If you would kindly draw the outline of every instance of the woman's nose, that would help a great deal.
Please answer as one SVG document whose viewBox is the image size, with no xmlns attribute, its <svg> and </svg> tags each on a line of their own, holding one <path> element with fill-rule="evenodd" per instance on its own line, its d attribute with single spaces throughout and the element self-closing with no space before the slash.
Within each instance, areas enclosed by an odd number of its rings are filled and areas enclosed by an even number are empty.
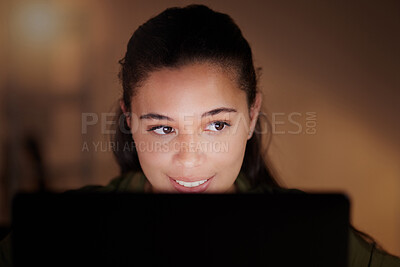
<svg viewBox="0 0 400 267">
<path fill-rule="evenodd" d="M 195 167 L 200 166 L 204 163 L 205 159 L 205 154 L 202 145 L 201 138 L 195 134 L 180 134 L 182 135 L 178 138 L 178 142 L 175 143 L 176 147 L 174 149 L 175 152 L 174 157 L 174 163 L 178 166 L 186 168 L 191 168 Z"/>
</svg>

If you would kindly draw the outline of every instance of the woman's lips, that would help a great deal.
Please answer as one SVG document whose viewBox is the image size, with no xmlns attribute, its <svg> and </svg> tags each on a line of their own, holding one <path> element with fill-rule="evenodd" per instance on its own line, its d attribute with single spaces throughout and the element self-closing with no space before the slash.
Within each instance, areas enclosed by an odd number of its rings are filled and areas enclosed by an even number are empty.
<svg viewBox="0 0 400 267">
<path fill-rule="evenodd" d="M 213 176 L 207 179 L 207 181 L 202 184 L 198 185 L 199 186 L 187 187 L 185 186 L 180 184 L 175 180 L 183 181 L 182 180 L 176 179 L 176 180 L 174 179 L 168 176 L 169 179 L 173 186 L 178 192 L 187 193 L 199 193 L 203 192 L 207 189 L 215 175 L 213 175 Z"/>
</svg>

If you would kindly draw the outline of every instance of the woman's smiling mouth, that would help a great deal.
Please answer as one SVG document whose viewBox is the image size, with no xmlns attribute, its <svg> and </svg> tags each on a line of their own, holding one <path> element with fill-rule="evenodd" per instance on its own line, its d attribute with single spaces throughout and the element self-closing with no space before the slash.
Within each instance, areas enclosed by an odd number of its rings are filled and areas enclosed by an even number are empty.
<svg viewBox="0 0 400 267">
<path fill-rule="evenodd" d="M 206 182 L 209 179 L 205 179 L 207 180 L 203 180 L 194 182 L 186 182 L 178 180 L 175 180 L 177 183 L 186 187 L 195 187 L 200 185 Z"/>
<path fill-rule="evenodd" d="M 200 193 L 205 191 L 208 187 L 212 179 L 216 175 L 214 175 L 209 178 L 200 180 L 194 181 L 193 182 L 183 181 L 184 178 L 180 178 L 176 179 L 172 178 L 169 175 L 168 177 L 170 180 L 175 189 L 179 192 L 186 193 Z"/>
</svg>

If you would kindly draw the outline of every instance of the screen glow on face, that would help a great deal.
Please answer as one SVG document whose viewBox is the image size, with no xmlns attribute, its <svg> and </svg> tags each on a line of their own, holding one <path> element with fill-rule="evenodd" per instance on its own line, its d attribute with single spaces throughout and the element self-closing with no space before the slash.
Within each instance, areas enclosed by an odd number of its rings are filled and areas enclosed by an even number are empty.
<svg viewBox="0 0 400 267">
<path fill-rule="evenodd" d="M 220 67 L 206 63 L 197 63 L 173 69 L 166 68 L 152 72 L 142 85 L 137 91 L 131 102 L 131 109 L 132 117 L 130 121 L 132 135 L 142 169 L 150 184 L 153 192 L 165 192 L 169 193 L 188 192 L 221 193 L 234 191 L 234 183 L 239 173 L 242 164 L 251 121 L 247 104 L 246 93 L 240 89 L 232 74 L 222 70 Z"/>
</svg>

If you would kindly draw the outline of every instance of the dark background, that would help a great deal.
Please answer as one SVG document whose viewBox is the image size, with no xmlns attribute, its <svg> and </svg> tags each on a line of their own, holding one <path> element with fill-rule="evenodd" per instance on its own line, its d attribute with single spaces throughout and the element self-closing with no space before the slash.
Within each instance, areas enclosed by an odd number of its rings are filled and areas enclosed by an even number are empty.
<svg viewBox="0 0 400 267">
<path fill-rule="evenodd" d="M 399 89 L 400 5 L 398 1 L 197 1 L 232 16 L 238 24 L 252 47 L 256 66 L 263 69 L 260 84 L 267 113 L 275 126 L 269 155 L 283 185 L 310 191 L 338 191 L 347 193 L 352 202 L 352 221 L 354 225 L 372 235 L 390 252 L 400 256 L 400 158 Z M 118 168 L 112 157 L 107 129 L 111 116 L 107 114 L 114 111 L 121 91 L 117 76 L 119 68 L 118 61 L 123 56 L 127 42 L 135 29 L 152 16 L 171 6 L 185 6 L 193 1 L 125 1 L 87 0 L 33 1 L 3 0 L 0 4 L 0 191 L 0 224 L 7 226 L 10 220 L 10 201 L 17 191 L 33 191 L 45 188 L 57 191 L 80 187 L 87 184 L 105 184 L 118 174 Z M 98 122 L 87 127 L 86 134 L 82 125 L 82 116 L 88 113 L 98 115 Z"/>
</svg>

